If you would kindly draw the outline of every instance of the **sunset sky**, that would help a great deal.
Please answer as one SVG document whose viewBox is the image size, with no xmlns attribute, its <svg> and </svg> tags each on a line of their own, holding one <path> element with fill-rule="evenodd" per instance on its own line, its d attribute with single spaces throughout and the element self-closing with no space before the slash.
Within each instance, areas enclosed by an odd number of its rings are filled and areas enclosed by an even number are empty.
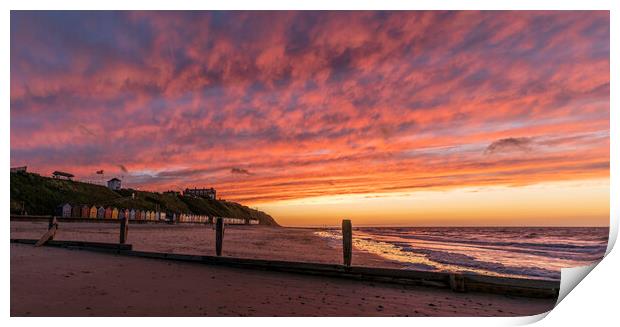
<svg viewBox="0 0 620 327">
<path fill-rule="evenodd" d="M 70 171 L 80 180 L 97 181 L 96 171 L 103 169 L 105 178 L 122 177 L 125 187 L 161 191 L 191 187 L 215 187 L 220 197 L 264 210 L 285 225 L 332 225 L 347 217 L 358 225 L 609 225 L 609 149 L 610 49 L 609 12 L 145 12 L 11 12 L 11 17 L 11 163 L 48 176 L 54 170 Z"/>
</svg>

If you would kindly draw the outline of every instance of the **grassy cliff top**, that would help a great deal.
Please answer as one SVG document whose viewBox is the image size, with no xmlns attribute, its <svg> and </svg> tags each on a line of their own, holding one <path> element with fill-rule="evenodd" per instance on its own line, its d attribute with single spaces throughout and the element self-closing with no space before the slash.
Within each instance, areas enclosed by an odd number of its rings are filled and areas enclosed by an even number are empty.
<svg viewBox="0 0 620 327">
<path fill-rule="evenodd" d="M 84 205 L 111 206 L 119 208 L 130 208 L 205 215 L 239 218 L 255 218 L 265 225 L 278 225 L 272 217 L 265 213 L 234 202 L 190 197 L 185 196 L 127 189 L 113 191 L 104 186 L 74 181 L 62 180 L 45 177 L 31 173 L 11 173 L 10 192 L 10 201 L 11 213 L 17 214 L 22 212 L 22 205 L 28 214 L 35 215 L 52 215 L 56 206 L 65 203 Z M 136 198 L 131 198 L 134 193 Z"/>
</svg>

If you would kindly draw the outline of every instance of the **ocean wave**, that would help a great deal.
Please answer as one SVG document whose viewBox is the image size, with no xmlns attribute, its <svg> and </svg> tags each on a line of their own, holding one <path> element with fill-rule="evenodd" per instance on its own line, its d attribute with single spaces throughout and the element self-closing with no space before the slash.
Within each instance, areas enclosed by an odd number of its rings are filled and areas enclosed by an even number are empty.
<svg viewBox="0 0 620 327">
<path fill-rule="evenodd" d="M 411 269 L 458 272 L 470 272 L 491 275 L 559 280 L 561 268 L 584 265 L 601 259 L 606 249 L 608 229 L 604 228 L 465 228 L 399 228 L 395 227 L 379 228 L 355 228 L 354 235 L 354 246 L 359 249 L 376 254 L 386 259 L 408 264 Z M 339 230 L 330 230 L 323 233 L 326 238 L 341 240 Z"/>
</svg>

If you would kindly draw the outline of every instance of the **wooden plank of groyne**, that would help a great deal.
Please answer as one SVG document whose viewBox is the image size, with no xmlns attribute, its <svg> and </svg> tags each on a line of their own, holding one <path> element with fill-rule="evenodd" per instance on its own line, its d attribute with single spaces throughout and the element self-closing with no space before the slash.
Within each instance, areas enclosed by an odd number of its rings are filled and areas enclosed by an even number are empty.
<svg viewBox="0 0 620 327">
<path fill-rule="evenodd" d="M 54 238 L 54 236 L 58 228 L 58 223 L 55 217 L 51 217 L 50 219 L 49 217 L 48 231 L 45 233 L 43 235 L 35 244 L 36 248 L 43 245 Z"/>
<path fill-rule="evenodd" d="M 507 278 L 490 276 L 453 274 L 442 272 L 433 272 L 397 269 L 366 267 L 347 267 L 340 265 L 269 260 L 234 258 L 150 252 L 129 251 L 122 254 L 144 257 L 229 266 L 235 267 L 298 273 L 327 276 L 351 278 L 401 284 L 429 286 L 447 288 L 452 288 L 450 282 L 450 276 L 457 280 L 457 285 L 454 285 L 455 291 L 477 291 L 533 297 L 552 297 L 557 296 L 556 291 L 559 287 L 559 282 L 553 281 Z"/>
<path fill-rule="evenodd" d="M 345 266 L 351 266 L 352 256 L 352 227 L 351 220 L 346 219 L 342 221 L 342 229 L 343 251 L 343 262 Z"/>
<path fill-rule="evenodd" d="M 191 262 L 214 265 L 221 265 L 242 268 L 266 270 L 324 276 L 347 278 L 410 285 L 417 285 L 447 288 L 456 288 L 455 291 L 477 291 L 531 297 L 552 297 L 557 296 L 554 290 L 559 287 L 559 282 L 522 279 L 514 279 L 501 277 L 453 274 L 442 272 L 433 272 L 397 269 L 366 267 L 348 267 L 339 265 L 299 262 L 221 257 L 153 252 L 127 251 L 121 254 L 150 258 Z M 454 286 L 450 284 L 451 276 L 459 282 Z"/>
<path fill-rule="evenodd" d="M 50 230 L 50 232 L 53 228 L 53 232 L 51 232 L 51 236 L 49 236 L 48 240 L 53 240 L 53 239 L 58 228 L 58 222 L 56 217 L 50 217 L 49 219 L 48 226 L 48 230 Z"/>
<path fill-rule="evenodd" d="M 560 284 L 558 281 L 534 279 L 509 278 L 469 274 L 463 274 L 466 291 L 474 291 L 495 293 L 499 293 L 506 290 L 513 295 L 520 295 L 532 297 L 552 297 L 557 296 Z"/>
<path fill-rule="evenodd" d="M 396 278 L 425 280 L 435 282 L 441 283 L 447 287 L 448 287 L 449 277 L 449 273 L 442 272 L 422 271 L 404 269 L 382 268 L 369 267 L 353 266 L 350 270 L 354 273 L 365 275 L 392 276 Z"/>
<path fill-rule="evenodd" d="M 125 244 L 127 239 L 129 220 L 129 218 L 128 217 L 124 217 L 124 219 L 122 219 L 120 224 L 119 241 L 120 244 Z"/>
<path fill-rule="evenodd" d="M 463 276 L 464 275 L 452 273 L 454 274 L 450 274 L 449 279 L 450 288 L 454 291 L 457 292 L 465 292 L 465 280 Z"/>
<path fill-rule="evenodd" d="M 57 228 L 57 227 L 54 226 L 45 233 L 35 244 L 36 247 L 42 246 L 43 245 L 52 239 L 56 232 Z"/>
<path fill-rule="evenodd" d="M 123 244 L 111 243 L 97 242 L 75 241 L 63 241 L 51 240 L 45 243 L 46 246 L 65 247 L 92 249 L 116 250 L 127 251 L 132 251 L 132 244 Z M 10 239 L 11 243 L 29 244 L 33 245 L 37 243 L 37 240 L 33 239 Z"/>
<path fill-rule="evenodd" d="M 216 227 L 215 231 L 216 233 L 216 254 L 217 256 L 221 256 L 222 252 L 223 232 L 223 219 L 221 218 L 217 218 L 216 223 Z"/>
</svg>

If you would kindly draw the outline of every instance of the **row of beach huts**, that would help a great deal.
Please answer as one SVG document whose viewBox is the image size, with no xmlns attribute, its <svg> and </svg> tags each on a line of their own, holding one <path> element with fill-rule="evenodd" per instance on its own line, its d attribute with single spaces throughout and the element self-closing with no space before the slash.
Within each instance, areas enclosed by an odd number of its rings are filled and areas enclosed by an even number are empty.
<svg viewBox="0 0 620 327">
<path fill-rule="evenodd" d="M 80 218 L 103 219 L 125 219 L 127 216 L 129 220 L 148 221 L 162 221 L 186 223 L 213 223 L 213 217 L 205 215 L 188 214 L 184 213 L 163 212 L 151 210 L 132 209 L 124 208 L 108 207 L 92 205 L 73 205 L 66 203 L 57 207 L 55 215 L 64 218 Z M 259 220 L 253 219 L 229 218 L 223 216 L 224 224 L 258 224 Z"/>
</svg>

